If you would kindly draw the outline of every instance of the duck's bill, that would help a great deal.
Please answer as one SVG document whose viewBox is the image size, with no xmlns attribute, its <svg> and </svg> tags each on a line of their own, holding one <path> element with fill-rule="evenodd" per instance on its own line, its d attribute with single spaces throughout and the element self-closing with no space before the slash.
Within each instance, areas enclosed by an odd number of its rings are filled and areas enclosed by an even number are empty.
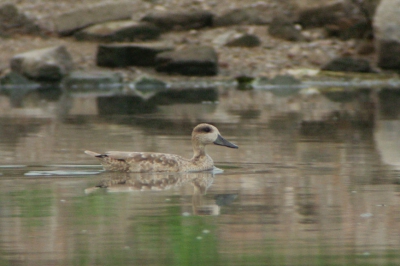
<svg viewBox="0 0 400 266">
<path fill-rule="evenodd" d="M 239 147 L 234 144 L 230 142 L 225 139 L 220 135 L 218 135 L 217 139 L 213 142 L 214 144 L 228 147 L 237 149 Z"/>
</svg>

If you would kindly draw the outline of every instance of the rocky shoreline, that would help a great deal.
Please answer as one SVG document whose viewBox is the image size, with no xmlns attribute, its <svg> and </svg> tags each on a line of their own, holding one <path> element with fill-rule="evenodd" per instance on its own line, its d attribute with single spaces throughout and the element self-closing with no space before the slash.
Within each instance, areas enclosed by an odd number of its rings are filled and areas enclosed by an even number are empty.
<svg viewBox="0 0 400 266">
<path fill-rule="evenodd" d="M 248 77 L 265 77 L 272 78 L 278 75 L 293 74 L 293 69 L 304 69 L 303 73 L 315 73 L 307 69 L 353 72 L 381 72 L 382 67 L 394 72 L 400 70 L 395 53 L 390 59 L 390 66 L 381 58 L 388 55 L 374 49 L 378 46 L 391 47 L 392 51 L 398 50 L 397 41 L 385 42 L 385 21 L 374 12 L 380 1 L 361 1 L 358 5 L 351 1 L 315 1 L 312 7 L 304 8 L 304 0 L 282 2 L 278 1 L 227 1 L 223 2 L 199 1 L 188 3 L 184 1 L 126 2 L 111 2 L 88 1 L 80 5 L 65 1 L 56 6 L 48 5 L 45 10 L 53 9 L 52 17 L 43 15 L 40 8 L 44 3 L 38 0 L 29 4 L 21 0 L 17 6 L 11 2 L 0 7 L 0 18 L 3 22 L 1 31 L 2 43 L 0 70 L 3 77 L 15 72 L 34 82 L 59 82 L 73 71 L 119 73 L 122 81 L 128 82 L 144 76 L 153 76 L 163 80 L 189 78 L 193 76 L 205 76 L 209 79 Z M 372 31 L 372 21 L 379 21 L 378 25 Z M 381 5 L 391 6 L 388 1 L 382 0 Z M 386 14 L 388 6 L 379 13 Z M 49 53 L 43 52 L 43 48 L 48 48 Z M 61 51 L 61 56 L 53 51 Z"/>
</svg>

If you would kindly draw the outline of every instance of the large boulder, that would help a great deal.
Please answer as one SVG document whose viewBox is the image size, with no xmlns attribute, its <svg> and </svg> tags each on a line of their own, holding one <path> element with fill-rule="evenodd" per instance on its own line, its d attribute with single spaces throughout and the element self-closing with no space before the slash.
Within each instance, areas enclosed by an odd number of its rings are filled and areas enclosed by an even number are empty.
<svg viewBox="0 0 400 266">
<path fill-rule="evenodd" d="M 174 74 L 188 75 L 195 76 L 207 76 L 216 75 L 218 72 L 218 57 L 216 51 L 212 47 L 206 46 L 191 46 L 184 49 L 177 51 L 165 52 L 161 53 L 156 56 L 156 70 L 160 72 L 164 72 Z"/>
<path fill-rule="evenodd" d="M 19 12 L 16 6 L 10 3 L 7 3 L 0 6 L 0 36 L 6 36 L 14 34 L 34 34 L 36 35 L 41 33 L 40 27 L 34 21 L 30 19 L 24 14 Z"/>
<path fill-rule="evenodd" d="M 400 70 L 400 4 L 400 0 L 382 0 L 376 11 L 374 22 L 374 32 L 376 43 L 378 58 L 378 66 L 384 69 L 393 69 Z"/>
<path fill-rule="evenodd" d="M 140 44 L 124 43 L 122 44 L 100 44 L 98 47 L 96 59 L 98 66 L 109 67 L 115 67 L 138 66 L 156 66 L 156 55 L 160 53 L 173 50 L 173 47 L 160 43 L 144 43 Z"/>
<path fill-rule="evenodd" d="M 34 80 L 47 81 L 59 81 L 67 74 L 71 71 L 73 67 L 73 63 L 72 58 L 65 46 L 57 46 L 53 47 L 30 51 L 25 53 L 15 55 L 11 60 L 10 65 L 12 70 Z"/>
<path fill-rule="evenodd" d="M 303 28 L 324 27 L 327 31 L 328 35 L 340 37 L 341 39 L 360 38 L 364 38 L 371 34 L 371 19 L 369 16 L 367 6 L 364 6 L 367 1 L 357 1 L 360 3 L 355 3 L 355 1 L 349 1 L 336 0 L 332 1 L 310 1 L 314 4 L 311 4 L 307 1 L 301 5 L 299 5 L 298 23 L 302 25 Z M 302 0 L 296 0 L 301 4 Z"/>
<path fill-rule="evenodd" d="M 213 14 L 208 11 L 198 10 L 200 11 L 184 12 L 161 12 L 151 13 L 143 17 L 141 21 L 152 23 L 158 27 L 166 31 L 173 30 L 180 30 L 197 29 L 205 27 L 210 27 L 213 23 Z"/>
<path fill-rule="evenodd" d="M 77 40 L 95 41 L 104 42 L 119 42 L 130 41 L 145 40 L 156 39 L 159 37 L 161 32 L 159 28 L 150 23 L 142 22 L 137 22 L 130 20 L 126 20 L 120 21 L 107 22 L 99 24 L 94 25 L 81 30 L 75 33 L 74 35 Z"/>
<path fill-rule="evenodd" d="M 56 32 L 62 35 L 69 35 L 78 30 L 93 24 L 100 23 L 108 21 L 117 20 L 129 19 L 134 11 L 132 3 L 128 2 L 116 3 L 111 3 L 110 3 L 86 7 L 70 11 L 59 15 L 54 18 L 54 24 Z"/>
</svg>

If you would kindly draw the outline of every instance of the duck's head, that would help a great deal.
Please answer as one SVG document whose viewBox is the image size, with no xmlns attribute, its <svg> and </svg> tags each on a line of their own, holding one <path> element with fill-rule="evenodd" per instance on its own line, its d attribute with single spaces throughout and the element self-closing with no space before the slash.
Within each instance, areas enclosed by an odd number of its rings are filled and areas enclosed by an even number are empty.
<svg viewBox="0 0 400 266">
<path fill-rule="evenodd" d="M 192 134 L 192 138 L 196 143 L 201 145 L 214 144 L 228 147 L 237 149 L 239 147 L 234 144 L 228 141 L 222 137 L 218 129 L 214 126 L 209 124 L 204 123 L 197 125 L 193 130 Z"/>
</svg>

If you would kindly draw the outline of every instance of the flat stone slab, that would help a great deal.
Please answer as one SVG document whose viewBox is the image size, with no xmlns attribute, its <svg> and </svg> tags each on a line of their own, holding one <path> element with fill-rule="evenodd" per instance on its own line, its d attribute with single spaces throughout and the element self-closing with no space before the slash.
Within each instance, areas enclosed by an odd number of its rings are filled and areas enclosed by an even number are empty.
<svg viewBox="0 0 400 266">
<path fill-rule="evenodd" d="M 212 26 L 213 22 L 213 15 L 210 11 L 200 10 L 199 11 L 185 12 L 163 12 L 151 13 L 143 17 L 142 20 L 143 21 L 149 22 L 166 31 L 171 30 L 180 30 L 197 29 Z"/>
<path fill-rule="evenodd" d="M 156 56 L 156 70 L 160 72 L 164 72 L 172 74 L 177 74 L 193 76 L 210 76 L 218 74 L 218 57 L 216 51 L 212 47 L 206 46 L 193 46 L 177 51 L 165 52 L 161 53 Z"/>
<path fill-rule="evenodd" d="M 160 43 L 148 43 L 136 44 L 129 43 L 125 44 L 103 44 L 99 45 L 96 58 L 98 66 L 107 67 L 115 67 L 138 66 L 156 66 L 156 55 L 160 53 L 173 50 L 174 48 L 170 46 Z"/>
<path fill-rule="evenodd" d="M 25 53 L 15 55 L 11 60 L 10 65 L 12 70 L 34 80 L 47 81 L 59 81 L 72 70 L 73 64 L 72 57 L 64 46 L 57 46 L 53 47 L 30 51 Z"/>
<path fill-rule="evenodd" d="M 118 42 L 144 40 L 150 40 L 159 38 L 161 31 L 158 27 L 150 23 L 144 22 L 137 22 L 130 20 L 125 20 L 123 21 L 119 21 L 107 22 L 99 24 L 94 25 L 81 30 L 75 33 L 74 36 L 77 40 L 93 41 L 106 42 Z"/>
<path fill-rule="evenodd" d="M 108 21 L 117 20 L 129 19 L 134 11 L 132 3 L 128 2 L 124 2 L 120 3 L 112 3 L 90 6 L 83 8 L 64 13 L 54 18 L 55 31 L 61 35 L 69 35 L 78 30 L 93 24 L 100 23 Z"/>
</svg>

